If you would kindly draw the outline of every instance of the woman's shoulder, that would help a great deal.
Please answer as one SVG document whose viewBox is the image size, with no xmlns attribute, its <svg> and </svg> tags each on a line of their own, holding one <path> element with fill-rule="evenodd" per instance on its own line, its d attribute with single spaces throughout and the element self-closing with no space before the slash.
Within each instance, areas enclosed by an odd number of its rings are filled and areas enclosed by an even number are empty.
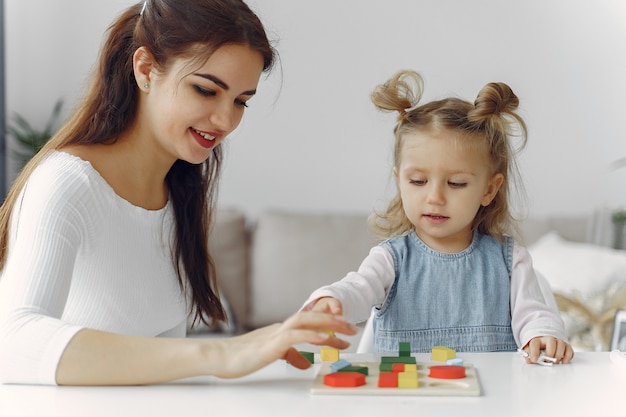
<svg viewBox="0 0 626 417">
<path fill-rule="evenodd" d="M 40 163 L 33 171 L 27 181 L 27 189 L 38 188 L 42 191 L 46 189 L 52 189 L 56 192 L 66 189 L 75 191 L 88 188 L 94 185 L 94 175 L 95 171 L 89 162 L 85 161 L 78 157 L 61 151 L 53 151 L 43 159 Z"/>
<path fill-rule="evenodd" d="M 78 206 L 83 207 L 87 209 L 92 206 L 100 206 L 101 201 L 97 201 L 107 195 L 105 188 L 97 173 L 90 163 L 76 156 L 60 151 L 53 151 L 42 160 L 29 176 L 22 190 L 21 204 L 33 204 L 44 209 L 44 205 L 48 209 L 54 208 L 72 210 Z"/>
<path fill-rule="evenodd" d="M 21 218 L 27 218 L 34 224 L 65 224 L 71 223 L 77 226 L 88 218 L 96 217 L 102 206 L 99 195 L 97 181 L 93 180 L 93 170 L 88 163 L 76 157 L 60 151 L 53 151 L 44 157 L 33 170 L 30 174 L 18 196 L 13 211 L 17 222 Z"/>
<path fill-rule="evenodd" d="M 49 167 L 66 171 L 85 171 L 90 169 L 91 165 L 89 162 L 73 154 L 60 150 L 54 150 L 49 153 L 40 163 L 37 169 L 44 167 Z"/>
</svg>

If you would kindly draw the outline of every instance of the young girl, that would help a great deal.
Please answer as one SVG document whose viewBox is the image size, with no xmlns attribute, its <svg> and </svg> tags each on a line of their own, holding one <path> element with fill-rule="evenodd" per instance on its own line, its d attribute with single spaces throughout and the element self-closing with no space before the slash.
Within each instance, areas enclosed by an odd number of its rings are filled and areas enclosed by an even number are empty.
<svg viewBox="0 0 626 417">
<path fill-rule="evenodd" d="M 19 383 L 100 385 L 113 384 L 148 384 L 197 375 L 232 377 L 248 374 L 277 359 L 283 358 L 303 369 L 310 365 L 292 346 L 305 342 L 345 348 L 348 343 L 322 332 L 327 329 L 355 335 L 355 327 L 330 314 L 310 313 L 297 314 L 282 323 L 229 339 L 184 339 L 188 314 L 211 324 L 225 317 L 217 292 L 214 264 L 207 250 L 207 239 L 222 156 L 221 142 L 237 127 L 263 73 L 271 68 L 275 54 L 256 15 L 241 0 L 148 0 L 128 8 L 111 26 L 87 95 L 77 111 L 20 174 L 0 210 L 0 381 Z"/>
<path fill-rule="evenodd" d="M 334 284 L 316 290 L 305 304 L 305 309 L 345 315 L 348 320 L 357 322 L 367 319 L 373 306 L 374 351 L 383 352 L 397 351 L 398 342 L 410 342 L 414 352 L 429 352 L 433 346 L 444 345 L 459 351 L 516 351 L 520 345 L 530 354 L 529 362 L 537 362 L 541 350 L 559 362 L 568 363 L 574 355 L 571 346 L 565 341 L 564 326 L 559 313 L 548 305 L 544 299 L 527 251 L 509 236 L 513 225 L 508 199 L 514 165 L 512 148 L 509 142 L 516 127 L 522 138 L 522 148 L 526 139 L 526 126 L 517 113 L 518 99 L 505 83 L 489 83 L 479 93 L 474 104 L 453 97 L 417 106 L 422 94 L 423 82 L 419 74 L 411 71 L 401 71 L 372 93 L 372 101 L 381 110 L 399 112 L 398 121 L 395 127 L 394 174 L 399 192 L 384 212 L 373 217 L 373 227 L 385 240 L 373 249 L 358 269 Z"/>
</svg>

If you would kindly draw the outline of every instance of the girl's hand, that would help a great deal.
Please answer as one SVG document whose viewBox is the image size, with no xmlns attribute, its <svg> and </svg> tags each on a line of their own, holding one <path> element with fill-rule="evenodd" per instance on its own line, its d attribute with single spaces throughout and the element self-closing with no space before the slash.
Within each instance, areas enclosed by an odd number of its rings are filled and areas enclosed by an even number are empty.
<svg viewBox="0 0 626 417">
<path fill-rule="evenodd" d="M 314 306 L 310 309 L 313 311 L 327 313 L 339 316 L 343 315 L 342 306 L 341 302 L 335 298 L 329 297 L 325 297 L 318 299 Z"/>
<path fill-rule="evenodd" d="M 279 359 L 284 359 L 296 368 L 305 369 L 311 365 L 293 346 L 297 344 L 306 343 L 317 345 L 324 345 L 341 349 L 348 347 L 349 343 L 334 336 L 334 332 L 354 336 L 358 331 L 357 327 L 345 321 L 343 317 L 321 312 L 308 311 L 296 313 L 284 322 L 268 326 L 237 337 L 218 340 L 216 347 L 215 340 L 207 342 L 205 358 L 208 369 L 206 373 L 224 378 L 232 378 L 241 376 L 254 372 Z"/>
<path fill-rule="evenodd" d="M 529 357 L 526 359 L 527 363 L 537 363 L 541 351 L 543 350 L 545 356 L 555 358 L 557 363 L 561 363 L 565 364 L 570 363 L 574 355 L 571 345 L 563 340 L 548 336 L 539 336 L 541 337 L 536 337 L 530 340 L 523 349 L 529 353 Z"/>
</svg>

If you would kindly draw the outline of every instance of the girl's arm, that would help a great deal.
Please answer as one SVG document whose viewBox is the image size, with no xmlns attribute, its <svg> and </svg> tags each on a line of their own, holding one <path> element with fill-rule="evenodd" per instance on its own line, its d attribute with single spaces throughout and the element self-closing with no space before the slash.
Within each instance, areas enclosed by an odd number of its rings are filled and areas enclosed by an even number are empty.
<svg viewBox="0 0 626 417">
<path fill-rule="evenodd" d="M 538 360 L 539 350 L 545 350 L 549 357 L 552 353 L 564 362 L 569 362 L 573 354 L 571 347 L 567 342 L 564 323 L 561 317 L 552 293 L 547 282 L 541 283 L 533 267 L 530 255 L 526 248 L 516 244 L 513 253 L 513 265 L 511 279 L 511 297 L 512 327 L 516 341 L 518 345 L 531 350 L 531 362 Z"/>
<path fill-rule="evenodd" d="M 127 336 L 86 329 L 79 331 L 70 342 L 63 353 L 56 372 L 56 382 L 61 385 L 130 385 L 159 383 L 192 376 L 209 375 L 225 378 L 239 377 L 255 371 L 278 359 L 284 359 L 297 368 L 306 369 L 310 363 L 293 348 L 294 344 L 307 343 L 330 346 L 341 349 L 348 347 L 347 342 L 329 335 L 327 331 L 351 335 L 356 334 L 357 329 L 342 318 L 327 314 L 312 312 L 300 312 L 281 323 L 265 327 L 237 337 L 218 339 L 180 339 Z"/>
<path fill-rule="evenodd" d="M 330 285 L 322 287 L 313 292 L 303 306 L 303 310 L 312 310 L 319 298 L 330 297 L 340 300 L 343 315 L 350 321 L 356 323 L 367 320 L 370 316 L 371 308 L 375 306 L 381 306 L 384 302 L 388 292 L 393 284 L 395 276 L 393 259 L 389 251 L 381 246 L 375 246 L 370 251 L 369 255 L 365 258 L 356 272 L 350 272 L 342 279 Z"/>
</svg>

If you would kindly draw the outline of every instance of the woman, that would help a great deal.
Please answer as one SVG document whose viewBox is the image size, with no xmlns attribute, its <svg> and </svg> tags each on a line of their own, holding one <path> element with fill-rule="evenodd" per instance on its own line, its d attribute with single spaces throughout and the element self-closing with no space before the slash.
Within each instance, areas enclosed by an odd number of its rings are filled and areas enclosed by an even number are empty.
<svg viewBox="0 0 626 417">
<path fill-rule="evenodd" d="M 357 333 L 355 327 L 330 314 L 300 313 L 277 325 L 225 340 L 184 339 L 187 314 L 210 324 L 226 318 L 217 293 L 214 264 L 206 248 L 222 157 L 221 142 L 239 123 L 249 100 L 254 96 L 261 73 L 270 70 L 275 56 L 259 18 L 240 0 L 150 0 L 128 8 L 109 29 L 88 94 L 73 116 L 27 165 L 14 184 L 0 212 L 0 379 L 4 382 L 81 385 L 146 384 L 199 375 L 234 377 L 250 373 L 281 357 L 301 369 L 309 364 L 292 346 L 297 343 L 313 343 L 345 348 L 348 343 L 328 335 L 328 330 L 349 334 Z"/>
</svg>

